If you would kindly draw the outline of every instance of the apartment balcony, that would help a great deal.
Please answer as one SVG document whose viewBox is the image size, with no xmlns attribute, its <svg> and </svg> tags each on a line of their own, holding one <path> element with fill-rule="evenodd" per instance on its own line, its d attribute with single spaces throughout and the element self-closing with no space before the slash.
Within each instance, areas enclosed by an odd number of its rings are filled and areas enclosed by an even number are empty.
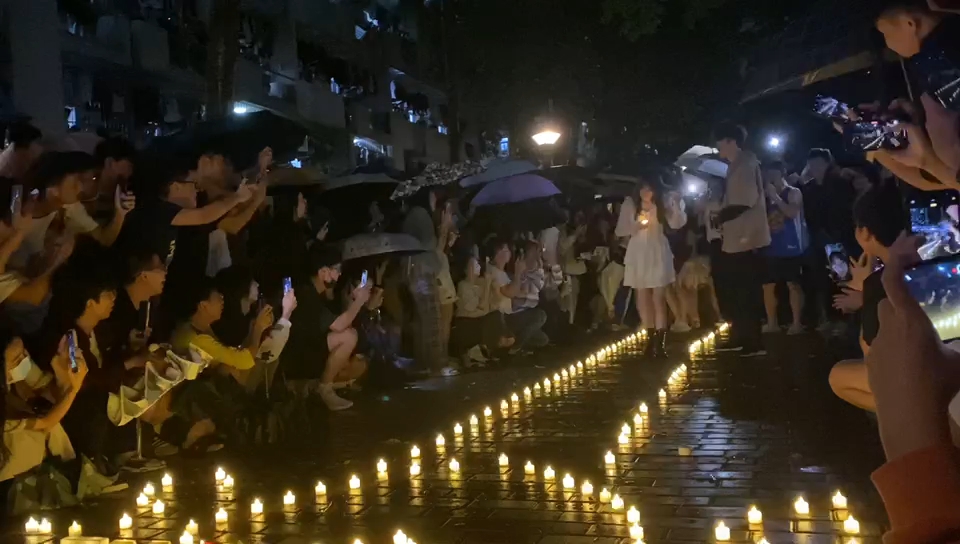
<svg viewBox="0 0 960 544">
<path fill-rule="evenodd" d="M 65 59 L 72 64 L 81 65 L 113 65 L 132 66 L 131 41 L 131 22 L 126 17 L 117 15 L 106 15 L 98 18 L 96 28 L 92 31 L 68 20 L 62 22 L 61 31 L 61 48 Z"/>
</svg>

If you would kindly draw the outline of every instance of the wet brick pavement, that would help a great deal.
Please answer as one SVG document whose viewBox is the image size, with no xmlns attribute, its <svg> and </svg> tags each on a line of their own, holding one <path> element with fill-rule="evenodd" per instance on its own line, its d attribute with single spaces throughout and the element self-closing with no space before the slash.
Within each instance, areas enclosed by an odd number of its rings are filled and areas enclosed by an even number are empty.
<svg viewBox="0 0 960 544">
<path fill-rule="evenodd" d="M 173 479 L 172 488 L 161 487 L 161 473 L 135 476 L 129 492 L 74 509 L 35 513 L 52 521 L 55 536 L 23 536 L 23 518 L 7 524 L 4 541 L 57 542 L 74 519 L 82 523 L 83 534 L 177 543 L 190 519 L 198 523 L 197 541 L 286 543 L 394 543 L 398 529 L 419 543 L 632 543 L 640 526 L 646 542 L 715 542 L 715 525 L 723 521 L 733 542 L 851 543 L 843 522 L 850 513 L 860 522 L 854 542 L 878 542 L 886 519 L 867 476 L 882 460 L 875 429 L 865 416 L 831 397 L 825 381 L 830 360 L 818 337 L 775 338 L 769 357 L 742 362 L 734 355 L 716 355 L 708 346 L 691 358 L 679 343 L 666 362 L 639 359 L 639 345 L 629 342 L 594 363 L 583 350 L 568 350 L 545 368 L 522 367 L 425 382 L 386 397 L 361 399 L 351 412 L 335 414 L 310 409 L 311 419 L 291 424 L 286 442 L 192 461 L 174 460 L 166 471 Z M 166 507 L 161 515 L 136 506 L 135 498 L 149 481 Z M 232 490 L 215 484 L 215 468 L 220 465 L 235 481 Z M 830 497 L 839 489 L 849 499 L 849 510 L 833 510 Z M 746 512 L 754 504 L 762 513 L 762 524 L 749 525 Z M 411 446 L 420 448 L 419 474 L 411 475 Z M 119 532 L 118 520 L 124 512 L 132 517 L 132 530 Z M 809 505 L 809 514 L 797 514 L 793 503 L 801 495 Z M 617 509 L 612 497 L 601 496 L 604 489 L 623 498 L 624 508 Z M 253 499 L 262 501 L 264 514 L 251 514 Z M 632 536 L 630 530 L 633 506 L 640 515 Z M 226 523 L 214 523 L 220 508 L 228 514 Z M 296 497 L 292 506 L 282 504 L 287 490 Z M 349 489 L 352 475 L 359 477 L 359 489 Z M 326 493 L 316 494 L 317 481 L 324 482 Z M 379 459 L 386 463 L 386 472 L 378 474 Z M 436 446 L 437 434 L 443 434 L 444 447 Z M 687 370 L 669 378 L 684 363 Z"/>
</svg>

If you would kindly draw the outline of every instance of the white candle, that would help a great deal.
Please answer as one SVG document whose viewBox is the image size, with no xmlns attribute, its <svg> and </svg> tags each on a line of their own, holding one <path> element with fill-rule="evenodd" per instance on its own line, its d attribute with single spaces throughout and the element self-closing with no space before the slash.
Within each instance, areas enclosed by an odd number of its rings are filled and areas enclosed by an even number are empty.
<svg viewBox="0 0 960 544">
<path fill-rule="evenodd" d="M 152 510 L 153 514 L 158 515 L 162 515 L 165 510 L 165 505 L 162 500 L 158 500 L 152 505 Z"/>
<path fill-rule="evenodd" d="M 327 490 L 325 485 L 322 481 L 318 481 L 318 482 L 315 487 L 315 494 L 318 495 L 325 495 Z"/>
<path fill-rule="evenodd" d="M 728 541 L 730 538 L 730 529 L 725 525 L 723 521 L 720 521 L 715 528 L 715 537 L 717 541 Z"/>
<path fill-rule="evenodd" d="M 535 472 L 535 467 L 532 462 L 528 461 L 525 465 L 524 468 L 525 474 L 530 475 L 534 474 Z"/>
<path fill-rule="evenodd" d="M 516 393 L 512 393 L 510 398 L 511 402 L 515 403 L 519 402 L 519 397 Z"/>
<path fill-rule="evenodd" d="M 452 473 L 458 473 L 460 469 L 460 465 L 456 458 L 452 458 L 449 463 L 449 468 Z"/>
<path fill-rule="evenodd" d="M 621 428 L 621 434 L 626 435 L 630 434 L 631 430 L 630 424 L 624 423 Z"/>
<path fill-rule="evenodd" d="M 644 536 L 644 530 L 639 524 L 635 523 L 629 527 L 629 535 L 631 539 L 638 542 L 643 540 Z"/>
<path fill-rule="evenodd" d="M 141 507 L 145 507 L 149 505 L 149 499 L 146 494 L 142 493 L 137 497 L 136 502 L 137 506 Z"/>
<path fill-rule="evenodd" d="M 583 363 L 580 361 L 578 361 L 576 365 L 578 369 L 581 369 L 581 371 L 583 367 Z"/>
<path fill-rule="evenodd" d="M 622 510 L 624 507 L 624 502 L 622 498 L 618 494 L 614 494 L 611 500 L 611 505 L 612 509 L 617 510 Z"/>
<path fill-rule="evenodd" d="M 549 480 L 554 478 L 555 476 L 555 472 L 553 468 L 548 465 L 545 469 L 543 474 L 544 478 L 544 479 Z"/>
<path fill-rule="evenodd" d="M 599 497 L 601 503 L 609 502 L 611 500 L 611 496 L 610 491 L 606 488 L 602 488 L 600 492 Z"/>
<path fill-rule="evenodd" d="M 149 482 L 144 486 L 143 490 L 143 494 L 144 494 L 149 497 L 153 497 L 155 494 L 155 490 L 154 486 L 150 483 Z"/>
<path fill-rule="evenodd" d="M 463 431 L 463 430 L 462 426 L 458 423 L 456 423 L 454 427 L 454 434 L 457 435 L 461 435 Z"/>
<path fill-rule="evenodd" d="M 647 407 L 646 403 L 641 403 L 639 410 L 641 414 L 645 414 L 648 413 L 648 405 Z"/>
<path fill-rule="evenodd" d="M 395 535 L 394 534 L 393 541 L 394 544 L 407 544 L 408 540 L 407 536 L 399 529 Z"/>
<path fill-rule="evenodd" d="M 747 514 L 748 523 L 752 525 L 757 525 L 762 523 L 762 512 L 755 507 L 757 506 L 751 506 L 751 507 Z"/>
<path fill-rule="evenodd" d="M 531 396 L 532 392 L 530 388 L 531 387 L 525 387 L 523 391 L 524 396 L 527 397 Z"/>
<path fill-rule="evenodd" d="M 476 415 L 471 414 L 469 420 L 470 425 L 472 426 L 476 426 L 479 424 L 479 420 Z"/>
<path fill-rule="evenodd" d="M 505 400 L 501 400 L 500 406 L 501 410 L 508 410 L 509 406 L 508 402 L 504 399 Z"/>
<path fill-rule="evenodd" d="M 283 506 L 291 506 L 295 505 L 296 500 L 295 495 L 289 489 L 283 497 Z"/>
<path fill-rule="evenodd" d="M 483 414 L 486 418 L 488 418 L 492 416 L 492 409 L 488 406 L 487 405 L 484 409 Z"/>
<path fill-rule="evenodd" d="M 132 525 L 132 518 L 124 512 L 119 521 L 119 530 L 127 530 L 131 529 Z"/>
<path fill-rule="evenodd" d="M 38 531 L 41 534 L 52 534 L 52 524 L 48 519 L 44 518 L 39 522 Z"/>
<path fill-rule="evenodd" d="M 73 521 L 71 525 L 69 526 L 68 531 L 68 536 L 73 537 L 78 537 L 82 536 L 82 527 L 77 521 Z"/>
<path fill-rule="evenodd" d="M 639 522 L 640 516 L 639 511 L 632 505 L 627 512 L 627 522 L 632 524 Z"/>
<path fill-rule="evenodd" d="M 32 517 L 30 517 L 25 524 L 25 532 L 29 534 L 38 533 L 40 524 L 37 520 Z"/>
<path fill-rule="evenodd" d="M 539 383 L 535 383 L 533 387 L 534 391 L 539 392 L 541 388 Z"/>
<path fill-rule="evenodd" d="M 436 438 L 436 446 L 439 447 L 443 447 L 445 444 L 445 440 L 442 434 L 438 434 Z"/>
<path fill-rule="evenodd" d="M 858 521 L 851 515 L 844 521 L 843 526 L 844 532 L 848 534 L 859 534 L 860 530 L 860 525 Z"/>
<path fill-rule="evenodd" d="M 410 466 L 410 475 L 412 476 L 416 476 L 420 474 L 421 472 L 421 467 L 419 463 L 415 462 L 413 462 Z"/>
<path fill-rule="evenodd" d="M 561 375 L 564 379 L 565 378 L 569 377 L 569 374 L 566 369 L 564 369 L 561 371 Z"/>
<path fill-rule="evenodd" d="M 234 478 L 230 475 L 228 474 L 223 480 L 221 484 L 221 485 L 224 490 L 228 490 L 233 488 L 234 484 Z"/>
<path fill-rule="evenodd" d="M 637 413 L 636 415 L 635 413 L 633 420 L 634 424 L 640 426 L 643 422 L 643 418 L 641 414 Z"/>
<path fill-rule="evenodd" d="M 215 472 L 215 479 L 218 483 L 223 481 L 226 476 L 225 470 L 221 467 L 218 467 Z"/>
<path fill-rule="evenodd" d="M 592 494 L 594 489 L 592 484 L 586 479 L 581 486 L 581 494 L 585 496 Z"/>
<path fill-rule="evenodd" d="M 574 479 L 570 474 L 566 474 L 562 480 L 562 484 L 565 489 L 575 489 L 575 483 Z"/>
<path fill-rule="evenodd" d="M 577 367 L 575 365 L 571 364 L 569 368 L 571 375 L 575 374 L 577 370 L 576 371 Z"/>
<path fill-rule="evenodd" d="M 378 474 L 383 474 L 387 472 L 387 464 L 385 460 L 381 458 L 377 461 L 376 467 Z"/>
<path fill-rule="evenodd" d="M 802 496 L 796 499 L 794 506 L 796 513 L 801 515 L 805 515 L 809 514 L 809 504 L 804 500 Z"/>
<path fill-rule="evenodd" d="M 667 395 L 666 391 L 665 390 L 661 388 L 659 391 L 659 398 L 661 399 L 665 399 Z"/>
<path fill-rule="evenodd" d="M 616 460 L 615 455 L 611 452 L 613 451 L 607 451 L 604 458 L 606 464 L 614 464 Z"/>
<path fill-rule="evenodd" d="M 555 373 L 553 377 L 553 381 L 555 382 L 559 382 L 560 381 L 560 377 L 559 374 Z"/>
<path fill-rule="evenodd" d="M 194 544 L 194 538 L 186 529 L 179 539 L 179 544 Z"/>
<path fill-rule="evenodd" d="M 193 535 L 198 534 L 199 528 L 197 523 L 191 518 L 186 526 L 185 531 Z"/>
<path fill-rule="evenodd" d="M 628 436 L 624 434 L 620 434 L 618 437 L 618 443 L 622 445 L 628 444 L 629 440 Z"/>
<path fill-rule="evenodd" d="M 505 453 L 501 453 L 498 459 L 498 463 L 500 467 L 505 467 L 509 465 L 509 461 L 508 457 Z"/>
<path fill-rule="evenodd" d="M 848 505 L 848 501 L 846 497 L 838 490 L 832 497 L 832 503 L 834 508 L 840 510 L 847 509 Z"/>
<path fill-rule="evenodd" d="M 411 458 L 415 459 L 420 457 L 421 453 L 419 447 L 415 445 L 414 444 L 411 448 L 410 453 Z"/>
<path fill-rule="evenodd" d="M 161 484 L 162 488 L 167 489 L 172 487 L 173 483 L 173 479 L 171 475 L 169 474 L 164 474 L 162 478 L 161 479 Z"/>
<path fill-rule="evenodd" d="M 360 480 L 358 476 L 354 474 L 350 478 L 348 483 L 349 489 L 359 489 L 360 487 Z"/>
<path fill-rule="evenodd" d="M 224 524 L 228 522 L 228 515 L 227 511 L 223 508 L 219 508 L 215 514 L 215 522 L 218 524 Z"/>
<path fill-rule="evenodd" d="M 256 497 L 251 504 L 250 510 L 252 515 L 259 515 L 263 513 L 263 505 L 261 501 Z"/>
</svg>

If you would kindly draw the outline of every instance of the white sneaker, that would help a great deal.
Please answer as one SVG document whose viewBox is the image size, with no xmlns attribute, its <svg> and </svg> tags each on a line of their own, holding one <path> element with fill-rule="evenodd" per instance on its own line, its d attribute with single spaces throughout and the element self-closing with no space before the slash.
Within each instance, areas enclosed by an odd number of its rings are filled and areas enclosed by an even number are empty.
<svg viewBox="0 0 960 544">
<path fill-rule="evenodd" d="M 320 384 L 318 388 L 318 392 L 321 399 L 328 408 L 332 411 L 339 411 L 347 409 L 353 406 L 353 402 L 338 396 L 335 392 L 332 384 Z"/>
<path fill-rule="evenodd" d="M 679 321 L 674 323 L 670 330 L 675 333 L 685 333 L 691 331 L 691 327 L 685 322 Z"/>
<path fill-rule="evenodd" d="M 489 362 L 483 353 L 483 351 L 479 345 L 475 345 L 466 352 L 466 356 L 472 361 L 483 363 Z"/>
</svg>

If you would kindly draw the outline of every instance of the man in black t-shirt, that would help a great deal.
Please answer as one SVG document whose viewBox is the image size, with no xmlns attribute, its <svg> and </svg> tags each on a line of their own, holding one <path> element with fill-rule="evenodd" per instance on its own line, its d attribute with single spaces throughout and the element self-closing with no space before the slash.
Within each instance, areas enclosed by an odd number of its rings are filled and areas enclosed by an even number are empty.
<svg viewBox="0 0 960 544">
<path fill-rule="evenodd" d="M 864 252 L 864 257 L 851 267 L 852 279 L 845 287 L 845 292 L 836 297 L 835 305 L 839 309 L 849 311 L 859 308 L 862 325 L 860 339 L 861 347 L 865 356 L 879 329 L 878 305 L 886 296 L 881 279 L 882 270 L 874 266 L 874 258 L 884 262 L 889 259 L 889 248 L 904 230 L 908 217 L 898 190 L 893 185 L 881 185 L 870 189 L 858 198 L 854 204 L 853 217 L 857 242 Z M 869 384 L 866 366 L 862 359 L 838 362 L 831 371 L 829 381 L 835 394 L 850 403 L 866 410 L 875 411 L 875 404 Z"/>
</svg>

